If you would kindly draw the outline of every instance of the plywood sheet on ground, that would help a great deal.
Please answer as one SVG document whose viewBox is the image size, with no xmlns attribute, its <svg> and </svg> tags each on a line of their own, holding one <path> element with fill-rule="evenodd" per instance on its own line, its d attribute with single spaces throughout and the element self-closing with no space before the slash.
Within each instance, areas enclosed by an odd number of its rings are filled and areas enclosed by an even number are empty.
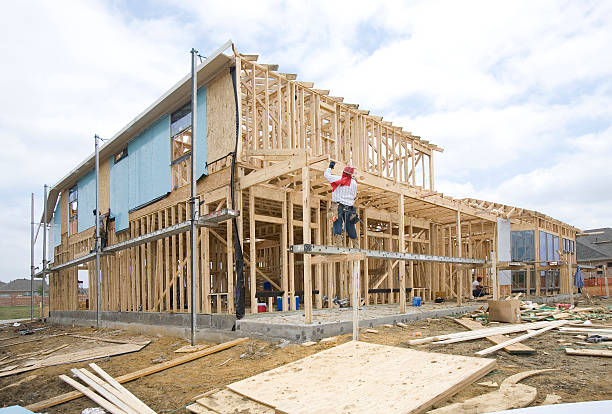
<svg viewBox="0 0 612 414">
<path fill-rule="evenodd" d="M 359 342 L 349 342 L 283 366 L 229 385 L 230 389 L 249 398 L 290 414 L 313 413 L 420 413 L 491 371 L 495 366 L 495 360 L 419 351 L 409 349 Z"/>
<path fill-rule="evenodd" d="M 120 345 L 106 346 L 58 355 L 46 357 L 47 358 L 32 361 L 25 366 L 14 369 L 10 371 L 0 372 L 0 377 L 12 375 L 44 367 L 95 359 L 111 356 L 134 352 L 138 351 L 143 348 L 146 344 L 122 344 Z"/>
</svg>

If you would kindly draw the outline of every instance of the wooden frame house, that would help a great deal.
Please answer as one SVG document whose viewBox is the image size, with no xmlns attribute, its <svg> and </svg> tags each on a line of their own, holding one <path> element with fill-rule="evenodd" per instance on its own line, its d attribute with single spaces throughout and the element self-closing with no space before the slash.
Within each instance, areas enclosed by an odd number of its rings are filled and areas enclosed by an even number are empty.
<svg viewBox="0 0 612 414">
<path fill-rule="evenodd" d="M 334 306 L 332 298 L 349 298 L 350 284 L 346 263 L 318 261 L 288 253 L 289 245 L 310 243 L 331 246 L 331 222 L 328 215 L 331 188 L 322 175 L 330 160 L 336 160 L 339 170 L 349 163 L 357 169 L 360 248 L 488 259 L 495 246 L 498 218 L 508 219 L 516 228 L 545 229 L 575 241 L 575 229 L 558 221 L 521 210 L 472 200 L 457 200 L 434 191 L 434 155 L 443 149 L 374 114 L 314 86 L 312 82 L 297 81 L 297 75 L 278 72 L 276 65 L 259 64 L 256 56 L 218 51 L 198 66 L 198 169 L 197 191 L 203 214 L 229 207 L 239 210 L 238 231 L 245 259 L 245 291 L 247 310 L 257 313 L 257 303 L 266 302 L 269 309 L 295 310 L 297 300 L 308 311 Z M 113 137 L 100 150 L 100 213 L 109 213 L 108 246 L 189 220 L 189 156 L 191 148 L 190 111 L 190 76 L 185 77 Z M 235 278 L 232 224 L 227 221 L 216 228 L 199 228 L 197 252 L 190 251 L 189 233 L 181 233 L 102 257 L 101 309 L 105 311 L 138 312 L 186 312 L 235 314 Z M 412 262 L 366 259 L 360 273 L 361 296 L 366 304 L 393 304 L 405 299 L 401 287 L 428 300 L 442 294 L 459 302 L 470 297 L 473 275 L 491 276 L 491 267 L 469 268 L 441 262 Z M 94 162 L 91 156 L 58 182 L 49 192 L 48 207 L 54 234 L 54 267 L 90 253 L 94 242 L 93 191 L 91 177 Z M 76 310 L 78 269 L 90 270 L 90 309 L 97 308 L 93 261 L 50 274 L 50 310 Z M 188 264 L 192 253 L 199 257 L 196 303 L 191 303 L 191 276 Z"/>
</svg>

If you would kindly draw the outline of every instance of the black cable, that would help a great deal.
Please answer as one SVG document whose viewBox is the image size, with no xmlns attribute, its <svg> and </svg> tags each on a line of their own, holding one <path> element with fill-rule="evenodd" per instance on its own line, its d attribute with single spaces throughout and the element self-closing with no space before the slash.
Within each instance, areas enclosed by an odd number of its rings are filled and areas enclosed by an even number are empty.
<svg viewBox="0 0 612 414">
<path fill-rule="evenodd" d="M 232 218 L 233 228 L 233 234 L 235 258 L 235 264 L 237 279 L 235 289 L 235 306 L 237 319 L 242 319 L 245 314 L 244 270 L 244 261 L 242 248 L 238 230 L 238 222 L 236 218 Z M 235 210 L 235 175 L 236 161 L 240 131 L 239 128 L 238 91 L 236 81 L 236 67 L 230 68 L 230 73 L 234 90 L 235 110 L 236 115 L 235 126 L 235 134 L 236 134 L 234 151 L 232 155 L 231 176 L 231 208 Z M 250 235 L 251 239 L 251 244 L 255 242 L 253 235 Z M 250 259 L 255 261 L 255 258 Z"/>
</svg>

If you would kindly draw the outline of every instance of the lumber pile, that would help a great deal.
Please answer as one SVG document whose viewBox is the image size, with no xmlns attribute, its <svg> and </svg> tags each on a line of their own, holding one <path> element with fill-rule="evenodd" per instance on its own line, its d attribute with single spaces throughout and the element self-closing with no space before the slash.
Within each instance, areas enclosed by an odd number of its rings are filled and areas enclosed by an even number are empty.
<svg viewBox="0 0 612 414">
<path fill-rule="evenodd" d="M 131 381 L 171 368 L 184 364 L 202 357 L 228 349 L 248 341 L 248 338 L 240 338 L 223 343 L 195 352 L 189 353 L 183 356 L 133 372 L 114 378 L 119 383 L 125 383 Z M 35 412 L 76 399 L 84 395 L 84 393 L 77 391 L 66 393 L 24 407 Z"/>
<path fill-rule="evenodd" d="M 99 377 L 86 369 L 78 369 L 74 368 L 70 370 L 77 378 L 93 389 L 93 391 L 77 381 L 65 375 L 60 375 L 60 379 L 67 383 L 82 393 L 106 410 L 113 414 L 155 414 L 155 412 L 113 378 L 101 368 L 94 363 L 88 364 L 99 376 Z"/>
</svg>

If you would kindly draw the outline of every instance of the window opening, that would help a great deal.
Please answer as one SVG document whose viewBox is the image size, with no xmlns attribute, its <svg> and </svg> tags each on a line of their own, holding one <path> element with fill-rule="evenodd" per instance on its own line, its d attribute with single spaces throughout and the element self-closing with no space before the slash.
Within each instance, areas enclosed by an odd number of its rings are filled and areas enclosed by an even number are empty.
<svg viewBox="0 0 612 414">
<path fill-rule="evenodd" d="M 123 150 L 118 153 L 114 155 L 114 163 L 116 164 L 128 156 L 128 147 L 125 147 Z"/>
<path fill-rule="evenodd" d="M 190 182 L 191 168 L 190 158 L 192 147 L 191 110 L 190 102 L 175 112 L 171 116 L 171 181 L 172 189 L 174 190 Z"/>
<path fill-rule="evenodd" d="M 69 196 L 68 200 L 69 208 L 69 235 L 72 235 L 78 233 L 78 191 L 77 186 L 75 186 L 69 190 Z"/>
</svg>

